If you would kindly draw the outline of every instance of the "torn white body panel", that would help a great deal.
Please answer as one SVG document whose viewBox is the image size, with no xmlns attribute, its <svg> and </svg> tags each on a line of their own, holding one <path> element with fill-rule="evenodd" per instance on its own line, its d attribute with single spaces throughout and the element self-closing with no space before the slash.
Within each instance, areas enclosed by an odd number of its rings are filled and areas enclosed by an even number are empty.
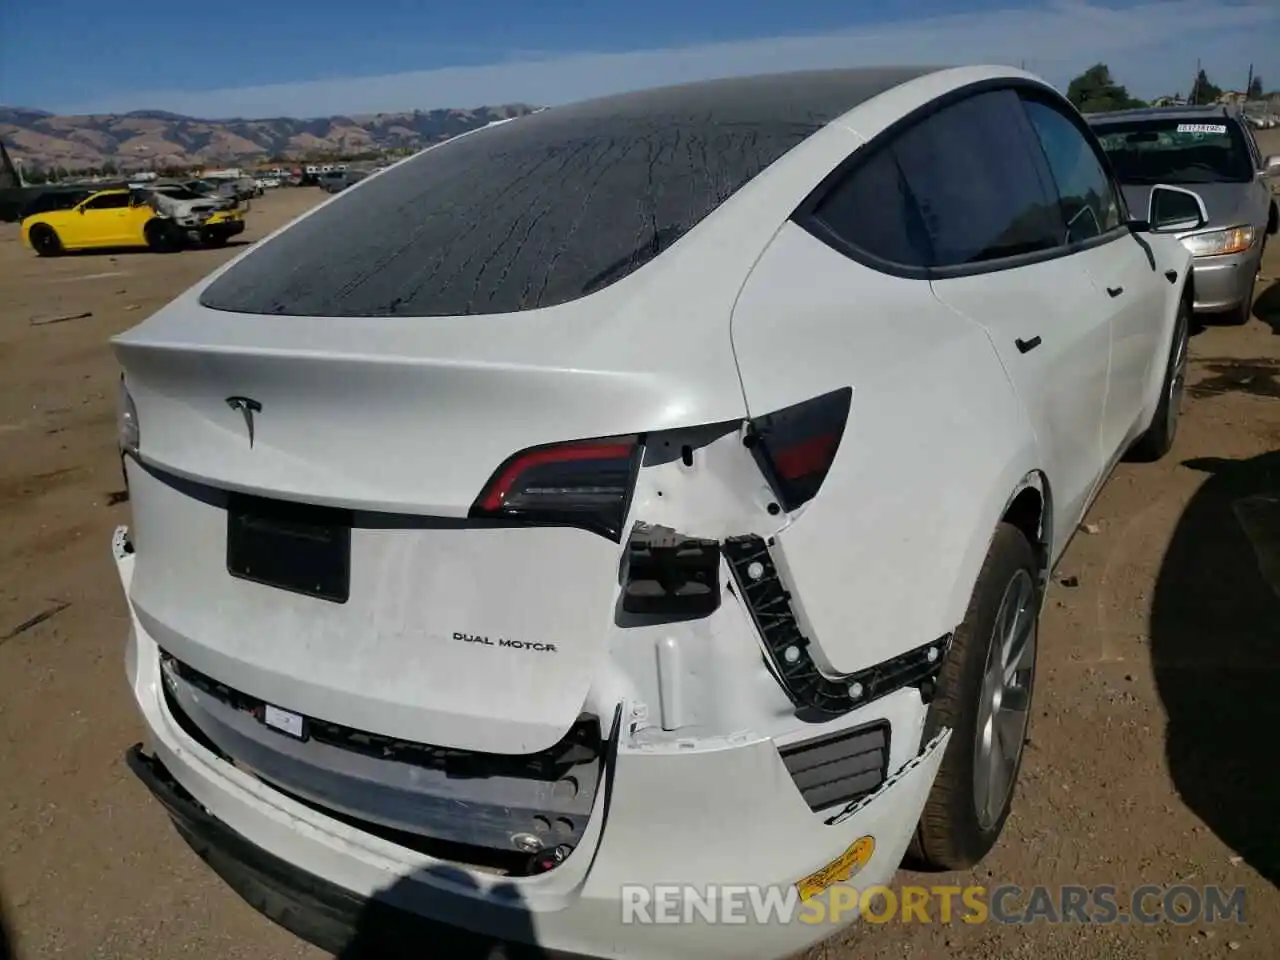
<svg viewBox="0 0 1280 960">
<path fill-rule="evenodd" d="M 875 855 L 847 882 L 859 891 L 888 883 L 896 872 L 948 742 L 946 731 L 901 765 L 876 793 L 826 823 L 799 800 L 773 741 L 754 733 L 721 740 L 620 746 L 612 779 L 612 797 L 605 831 L 602 794 L 581 842 L 591 856 L 572 856 L 554 870 L 531 877 L 505 877 L 479 866 L 441 859 L 380 839 L 276 792 L 251 775 L 223 761 L 183 730 L 165 703 L 158 648 L 139 620 L 132 618 L 127 660 L 129 684 L 142 712 L 156 758 L 207 811 L 257 847 L 353 894 L 378 898 L 419 915 L 455 922 L 461 916 L 489 935 L 529 936 L 528 923 L 541 944 L 612 960 L 676 960 L 709 958 L 770 960 L 828 936 L 853 918 L 848 914 L 835 923 L 733 924 L 695 932 L 681 925 L 636 925 L 624 944 L 617 936 L 624 889 L 678 884 L 703 892 L 718 884 L 775 886 L 782 896 L 861 837 L 874 837 Z M 128 591 L 135 560 L 123 531 L 117 532 L 113 547 L 122 584 Z M 663 830 L 654 830 L 654 810 L 662 811 Z"/>
</svg>

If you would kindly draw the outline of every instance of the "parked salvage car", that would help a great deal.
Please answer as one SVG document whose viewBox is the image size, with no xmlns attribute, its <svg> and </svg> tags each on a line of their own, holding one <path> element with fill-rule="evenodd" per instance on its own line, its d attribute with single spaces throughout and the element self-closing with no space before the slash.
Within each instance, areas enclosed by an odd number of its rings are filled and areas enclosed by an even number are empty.
<svg viewBox="0 0 1280 960">
<path fill-rule="evenodd" d="M 356 170 L 343 169 L 339 170 L 332 170 L 321 173 L 318 178 L 318 183 L 326 193 L 337 193 L 367 177 L 370 172 L 363 170 Z"/>
<path fill-rule="evenodd" d="M 1133 215 L 1087 123 L 1053 87 L 1017 69 L 842 69 L 702 82 L 567 105 L 461 135 L 424 151 L 309 212 L 112 342 L 122 368 L 119 433 L 135 527 L 117 529 L 112 548 L 131 616 L 126 667 L 150 743 L 128 750 L 128 762 L 211 865 L 277 921 L 336 953 L 371 902 L 378 931 L 442 923 L 569 953 L 611 958 L 776 958 L 801 949 L 851 920 L 808 911 L 811 923 L 623 924 L 625 885 L 757 883 L 817 905 L 890 881 L 908 849 L 924 864 L 959 870 L 987 854 L 1008 817 L 1030 717 L 1043 587 L 1086 510 L 1120 457 L 1160 458 L 1174 441 L 1186 369 L 1191 257 L 1177 237 L 1207 218 L 1195 192 L 1163 186 Z"/>
<path fill-rule="evenodd" d="M 253 198 L 262 196 L 263 190 L 253 177 L 243 176 L 208 175 L 203 178 L 204 182 L 214 185 L 220 195 L 227 196 L 233 196 L 242 201 L 247 201 Z"/>
<path fill-rule="evenodd" d="M 1145 109 L 1090 115 L 1090 120 L 1132 207 L 1142 209 L 1154 184 L 1178 184 L 1192 189 L 1204 199 L 1210 223 L 1179 238 L 1194 256 L 1195 310 L 1240 323 L 1248 322 L 1266 241 L 1280 226 L 1272 184 L 1280 184 L 1280 155 L 1263 157 L 1250 128 L 1238 111 L 1220 106 Z"/>
<path fill-rule="evenodd" d="M 193 240 L 204 246 L 222 246 L 245 229 L 245 221 L 237 199 L 231 198 L 210 197 L 182 185 L 167 184 L 157 186 L 141 193 L 138 198 L 142 202 L 149 203 L 154 210 L 181 229 L 189 240 Z"/>
<path fill-rule="evenodd" d="M 222 180 L 207 180 L 196 178 L 180 181 L 176 181 L 185 188 L 201 196 L 220 200 L 230 209 L 242 204 L 234 181 Z M 243 201 L 247 210 L 247 201 Z"/>
<path fill-rule="evenodd" d="M 45 211 L 25 218 L 21 226 L 22 241 L 40 256 L 54 256 L 66 251 L 108 248 L 146 247 L 160 252 L 178 249 L 190 238 L 209 245 L 220 245 L 244 229 L 243 213 L 238 210 L 220 209 L 218 204 L 191 194 L 190 198 L 169 196 L 172 190 L 138 189 L 112 189 L 95 192 L 72 208 Z"/>
</svg>

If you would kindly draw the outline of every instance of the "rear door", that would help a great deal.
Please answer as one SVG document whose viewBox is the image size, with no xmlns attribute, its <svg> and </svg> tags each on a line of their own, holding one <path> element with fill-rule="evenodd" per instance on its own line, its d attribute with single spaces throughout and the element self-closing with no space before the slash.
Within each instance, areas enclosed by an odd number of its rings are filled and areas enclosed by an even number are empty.
<svg viewBox="0 0 1280 960">
<path fill-rule="evenodd" d="M 1068 255 L 1062 240 L 1064 229 L 1045 160 L 1014 90 L 983 92 L 943 109 L 900 136 L 893 149 L 922 213 L 933 251 L 931 282 L 935 297 L 985 327 L 1030 418 L 1053 491 L 1056 530 L 1076 521 L 1096 486 L 1103 467 L 1102 433 L 1111 337 L 1109 316 L 1079 257 Z"/>
<path fill-rule="evenodd" d="M 1104 161 L 1104 156 L 1083 124 L 1050 99 L 1023 95 L 1023 105 L 1048 163 L 1067 230 L 1066 241 L 1073 253 L 1071 259 L 1082 264 L 1100 295 L 1096 299 L 1111 321 L 1111 355 L 1102 428 L 1103 455 L 1107 465 L 1117 459 L 1132 436 L 1148 395 L 1147 387 L 1159 354 L 1170 282 L 1159 268 L 1153 249 L 1125 226 L 1125 205 Z"/>
</svg>

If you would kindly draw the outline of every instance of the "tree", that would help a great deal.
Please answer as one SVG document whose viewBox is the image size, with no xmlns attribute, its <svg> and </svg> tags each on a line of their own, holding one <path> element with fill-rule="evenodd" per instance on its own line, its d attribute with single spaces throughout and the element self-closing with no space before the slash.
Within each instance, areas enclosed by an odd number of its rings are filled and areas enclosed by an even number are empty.
<svg viewBox="0 0 1280 960">
<path fill-rule="evenodd" d="M 1108 65 L 1099 62 L 1089 68 L 1070 82 L 1067 92 L 1068 99 L 1083 113 L 1100 112 L 1146 106 L 1144 102 L 1131 97 L 1125 87 L 1116 83 L 1112 77 Z"/>
<path fill-rule="evenodd" d="M 1246 95 L 1247 100 L 1261 100 L 1263 97 L 1263 87 L 1261 75 L 1254 75 L 1249 85 Z"/>
<path fill-rule="evenodd" d="M 1203 105 L 1214 103 L 1222 95 L 1222 90 L 1208 79 L 1205 70 L 1201 69 L 1198 73 L 1192 96 L 1192 104 Z"/>
</svg>

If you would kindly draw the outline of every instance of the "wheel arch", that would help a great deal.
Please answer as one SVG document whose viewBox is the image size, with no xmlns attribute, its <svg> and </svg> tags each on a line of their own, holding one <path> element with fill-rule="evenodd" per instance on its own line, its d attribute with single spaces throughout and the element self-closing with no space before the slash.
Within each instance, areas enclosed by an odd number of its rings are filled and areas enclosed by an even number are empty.
<svg viewBox="0 0 1280 960">
<path fill-rule="evenodd" d="M 1001 516 L 1001 522 L 1009 523 L 1021 531 L 1027 538 L 1036 554 L 1042 577 L 1046 576 L 1054 556 L 1055 538 L 1051 497 L 1047 476 L 1040 470 L 1033 470 L 1026 474 L 1012 493 Z"/>
<path fill-rule="evenodd" d="M 66 241 L 63 235 L 59 233 L 56 227 L 46 219 L 41 218 L 30 222 L 24 220 L 21 226 L 21 233 L 22 239 L 28 247 L 34 250 L 42 256 L 47 255 L 40 252 L 36 245 L 35 238 L 43 232 L 48 234 L 54 239 L 54 250 L 66 250 Z"/>
<path fill-rule="evenodd" d="M 1056 558 L 1060 534 L 1055 529 L 1053 496 L 1048 473 L 1025 456 L 1033 447 L 1000 471 L 993 482 L 984 505 L 973 512 L 975 521 L 969 547 L 953 568 L 955 573 L 948 605 L 948 630 L 964 622 L 975 587 L 1000 525 L 1007 522 L 1025 534 L 1036 556 L 1042 585 L 1046 582 Z"/>
</svg>

